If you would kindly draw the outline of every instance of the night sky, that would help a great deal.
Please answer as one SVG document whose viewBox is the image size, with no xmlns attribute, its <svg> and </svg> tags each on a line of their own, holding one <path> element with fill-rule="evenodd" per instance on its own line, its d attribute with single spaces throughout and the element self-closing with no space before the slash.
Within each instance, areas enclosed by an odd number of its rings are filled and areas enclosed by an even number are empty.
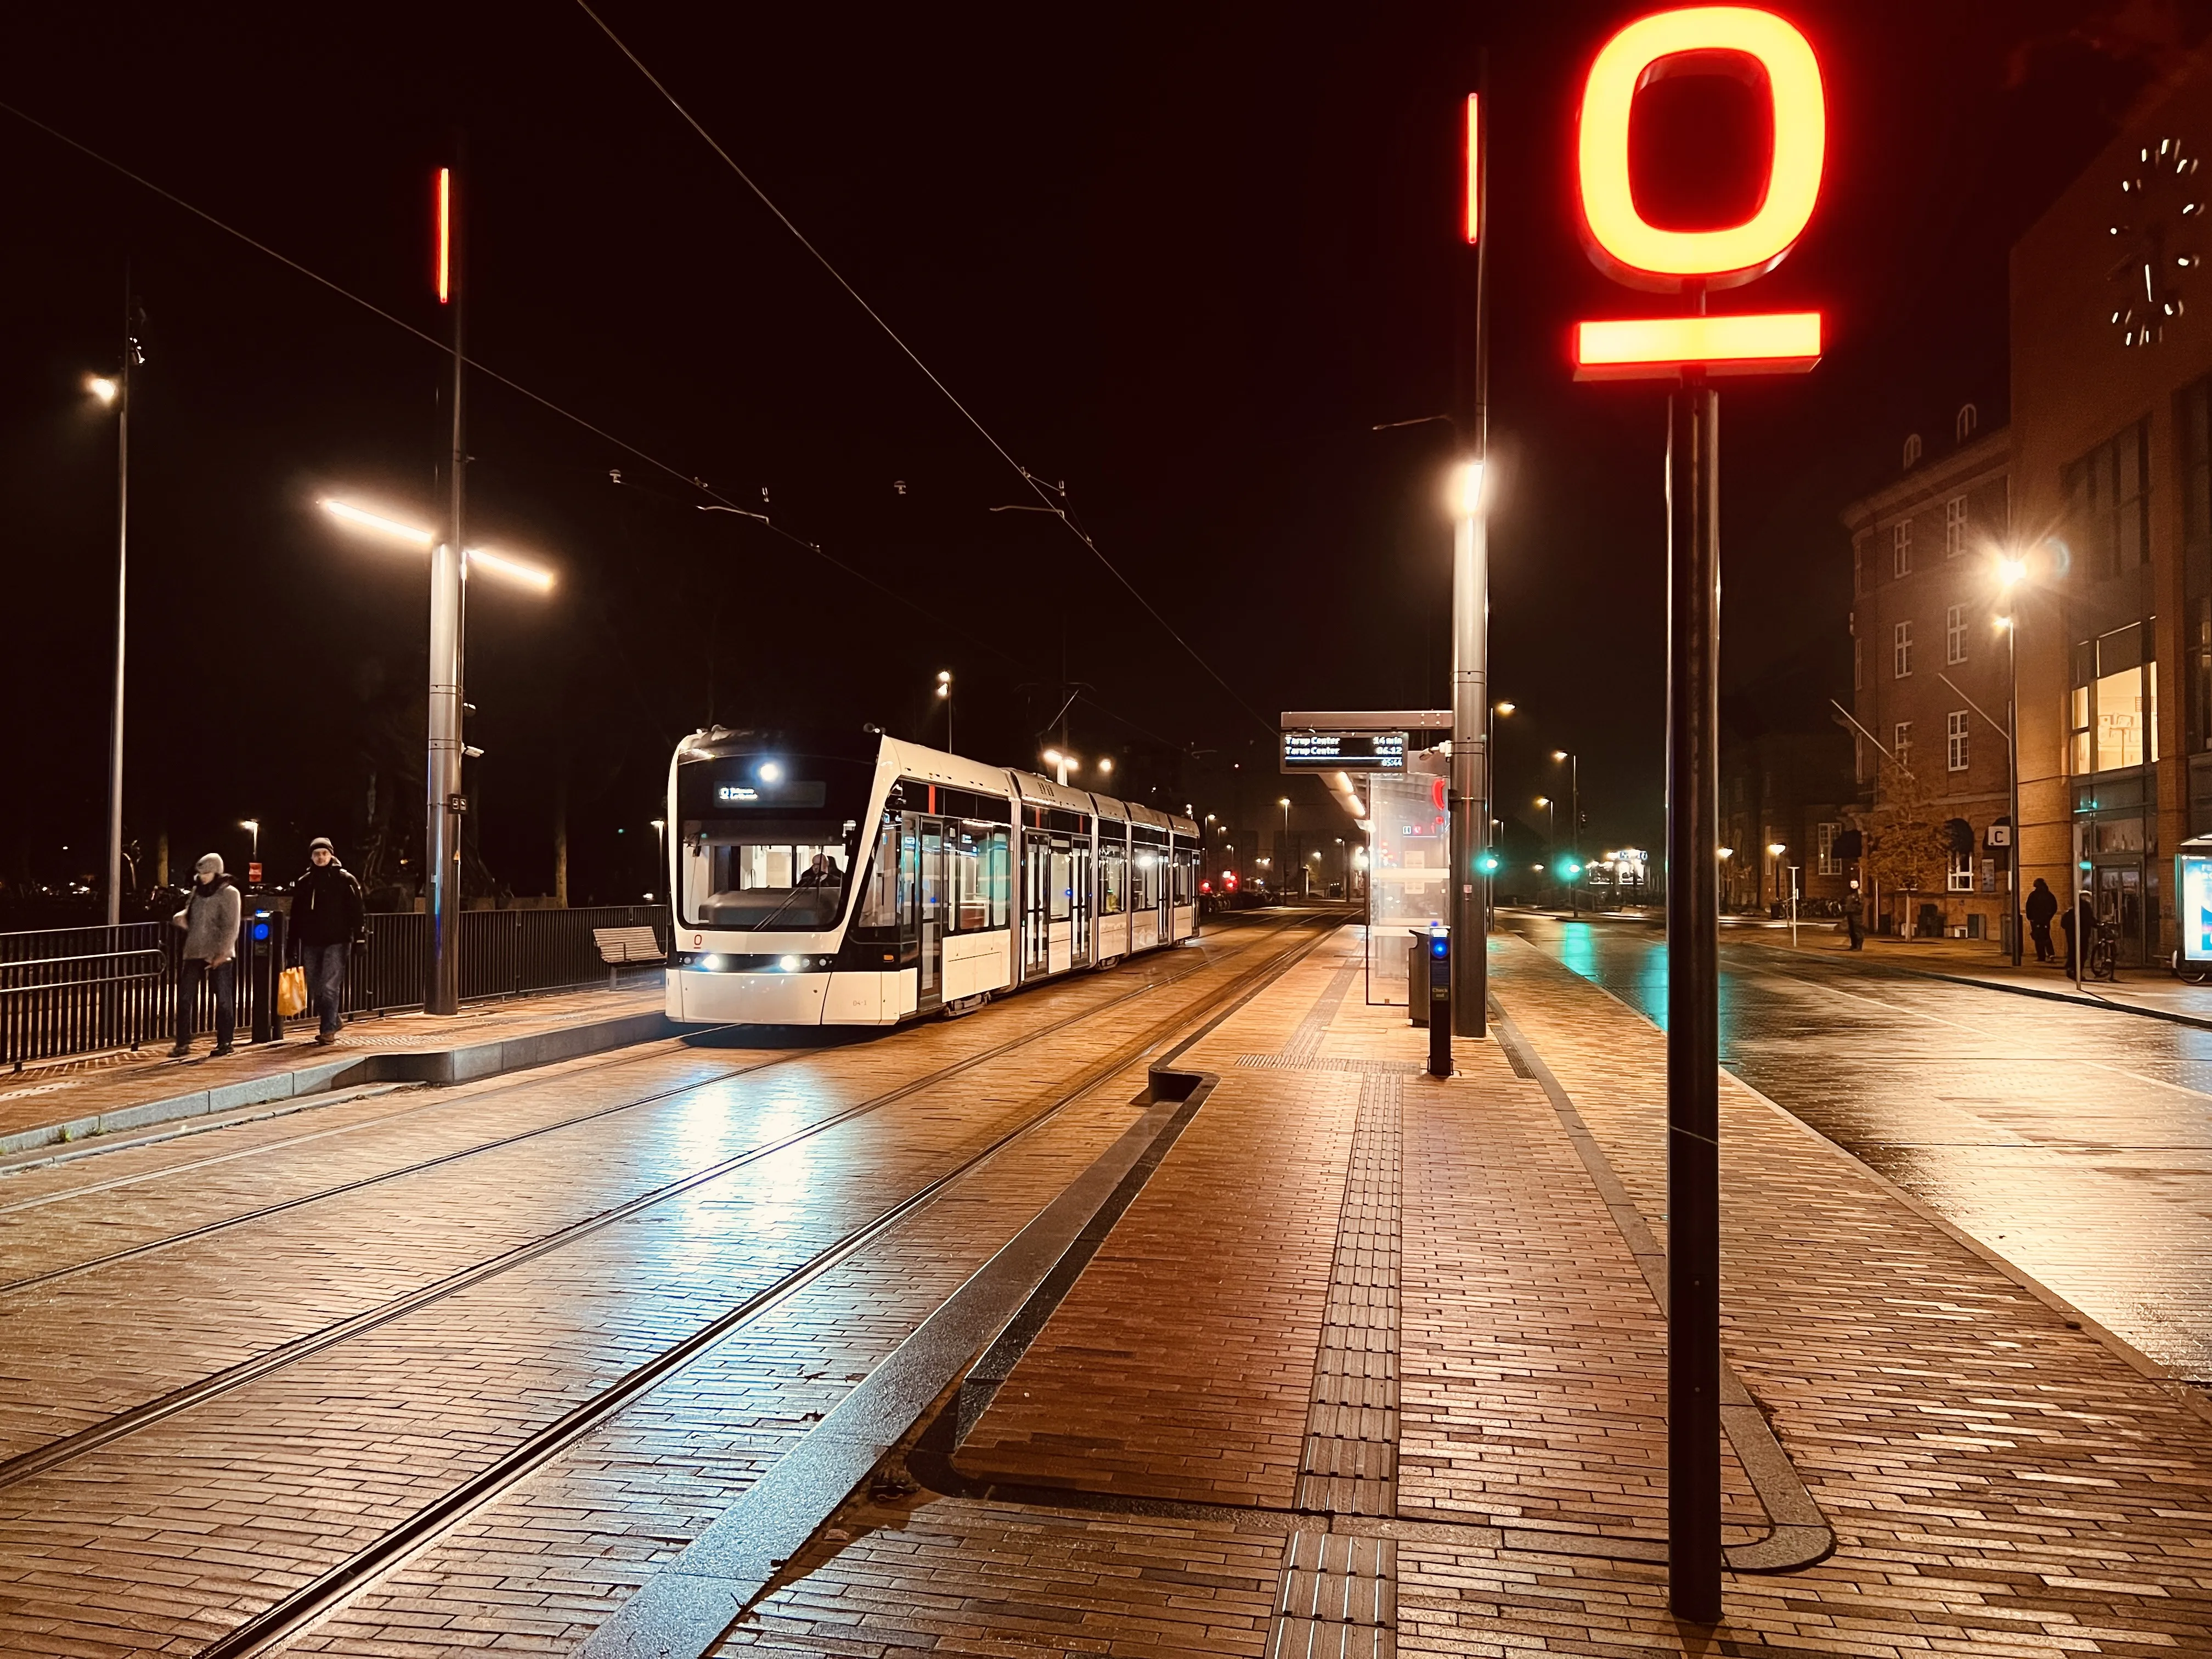
<svg viewBox="0 0 2212 1659">
<path fill-rule="evenodd" d="M 554 796 L 567 779 L 574 898 L 629 899 L 651 885 L 651 833 L 672 742 L 700 724 L 814 720 L 942 741 L 934 674 L 956 673 L 958 747 L 992 762 L 1031 763 L 1065 680 L 1089 687 L 1068 718 L 1073 747 L 1121 757 L 1125 793 L 1254 823 L 1280 793 L 1269 731 L 1282 708 L 1435 706 L 1446 699 L 1449 527 L 1440 504 L 1447 429 L 1370 430 L 1450 406 L 1459 106 L 1488 47 L 1492 121 L 1493 690 L 1522 708 L 1501 741 L 1500 801 L 1533 823 L 1552 747 L 1578 750 L 1590 847 L 1659 838 L 1664 693 L 1660 391 L 1572 384 L 1565 349 L 1572 321 L 1658 307 L 1601 279 L 1579 248 L 1568 167 L 1581 70 L 1632 5 L 1066 9 L 760 8 L 616 2 L 601 14 L 1018 462 L 1054 484 L 1103 552 L 1232 689 L 1224 690 L 1048 514 L 1007 464 L 571 3 L 528 5 L 56 9 L 10 21 L 0 97 L 421 330 L 447 327 L 430 290 L 429 181 L 465 131 L 470 355 L 668 468 L 478 374 L 471 387 L 470 541 L 532 553 L 562 572 L 552 599 L 474 585 L 468 659 L 483 867 L 520 894 L 550 887 Z M 128 838 L 244 860 L 249 815 L 276 876 L 301 865 L 308 835 L 360 836 L 373 778 L 419 837 L 425 580 L 419 556 L 338 534 L 312 503 L 333 489 L 434 524 L 446 361 L 431 347 L 26 124 L 1 112 L 0 558 L 9 603 L 0 703 L 0 880 L 56 882 L 101 866 L 113 565 L 113 421 L 81 387 L 116 364 L 126 258 L 149 318 L 133 412 Z M 1809 234 L 1748 304 L 1825 310 L 1830 355 L 1810 377 L 1724 388 L 1723 539 L 1728 676 L 1736 722 L 1810 728 L 1848 680 L 1846 500 L 1893 477 L 1907 431 L 1942 447 L 1960 402 L 2004 419 L 2005 252 L 2203 18 L 2186 6 L 1822 0 L 1792 9 L 1823 56 L 1832 117 L 1828 186 Z M 1760 119 L 1721 95 L 1653 113 L 1638 137 L 1723 153 Z M 1685 223 L 1728 210 L 1743 179 L 1724 163 L 1652 183 Z M 700 513 L 695 477 L 775 525 Z"/>
</svg>

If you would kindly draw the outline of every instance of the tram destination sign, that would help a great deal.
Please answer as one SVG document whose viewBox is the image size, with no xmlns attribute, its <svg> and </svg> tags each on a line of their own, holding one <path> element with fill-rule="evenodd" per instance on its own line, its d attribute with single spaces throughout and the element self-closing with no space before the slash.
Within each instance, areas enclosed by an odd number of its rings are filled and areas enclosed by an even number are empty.
<svg viewBox="0 0 2212 1659">
<path fill-rule="evenodd" d="M 1407 738 L 1405 732 L 1307 730 L 1282 732 L 1281 769 L 1285 774 L 1333 771 L 1403 773 L 1406 769 Z"/>
</svg>

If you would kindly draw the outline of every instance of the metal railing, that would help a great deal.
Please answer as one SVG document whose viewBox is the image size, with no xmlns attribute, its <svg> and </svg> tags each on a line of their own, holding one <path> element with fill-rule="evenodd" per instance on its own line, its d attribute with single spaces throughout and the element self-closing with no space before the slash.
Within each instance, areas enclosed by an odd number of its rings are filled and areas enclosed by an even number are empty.
<svg viewBox="0 0 2212 1659">
<path fill-rule="evenodd" d="M 164 921 L 0 933 L 0 1068 L 21 1069 L 25 1063 L 167 1041 L 173 1032 L 182 933 Z M 665 951 L 672 937 L 665 908 L 638 904 L 562 910 L 465 911 L 459 920 L 463 998 L 479 1000 L 602 983 L 607 972 L 592 935 L 595 927 L 652 926 Z M 420 913 L 390 913 L 367 917 L 364 945 L 351 953 L 341 1006 L 347 1014 L 386 1013 L 422 1007 L 425 1000 L 427 917 Z M 265 974 L 255 971 L 254 909 L 249 905 L 242 920 L 235 987 L 237 1029 L 242 1040 L 254 1030 L 256 1002 L 267 994 Z M 213 1029 L 214 988 L 204 981 L 195 1012 L 194 1029 L 204 1035 Z"/>
</svg>

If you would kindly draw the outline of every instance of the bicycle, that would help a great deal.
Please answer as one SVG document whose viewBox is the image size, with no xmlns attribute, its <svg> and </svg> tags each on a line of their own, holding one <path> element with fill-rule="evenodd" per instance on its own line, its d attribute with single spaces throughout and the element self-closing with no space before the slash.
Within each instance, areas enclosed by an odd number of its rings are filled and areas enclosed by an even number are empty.
<svg viewBox="0 0 2212 1659">
<path fill-rule="evenodd" d="M 2102 923 L 2098 923 L 2091 933 L 2083 962 L 2084 976 L 2091 980 L 2113 981 L 2117 979 L 2117 946 L 2113 929 Z"/>
</svg>

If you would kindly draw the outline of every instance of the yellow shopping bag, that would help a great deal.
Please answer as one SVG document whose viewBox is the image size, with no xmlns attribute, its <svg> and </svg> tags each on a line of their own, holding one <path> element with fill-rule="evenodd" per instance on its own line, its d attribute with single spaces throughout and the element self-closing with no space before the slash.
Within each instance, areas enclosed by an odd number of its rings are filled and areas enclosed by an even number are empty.
<svg viewBox="0 0 2212 1659">
<path fill-rule="evenodd" d="M 278 981 L 276 999 L 277 1012 L 282 1018 L 295 1018 L 305 1012 L 309 1003 L 303 966 L 292 966 L 283 969 Z"/>
</svg>

